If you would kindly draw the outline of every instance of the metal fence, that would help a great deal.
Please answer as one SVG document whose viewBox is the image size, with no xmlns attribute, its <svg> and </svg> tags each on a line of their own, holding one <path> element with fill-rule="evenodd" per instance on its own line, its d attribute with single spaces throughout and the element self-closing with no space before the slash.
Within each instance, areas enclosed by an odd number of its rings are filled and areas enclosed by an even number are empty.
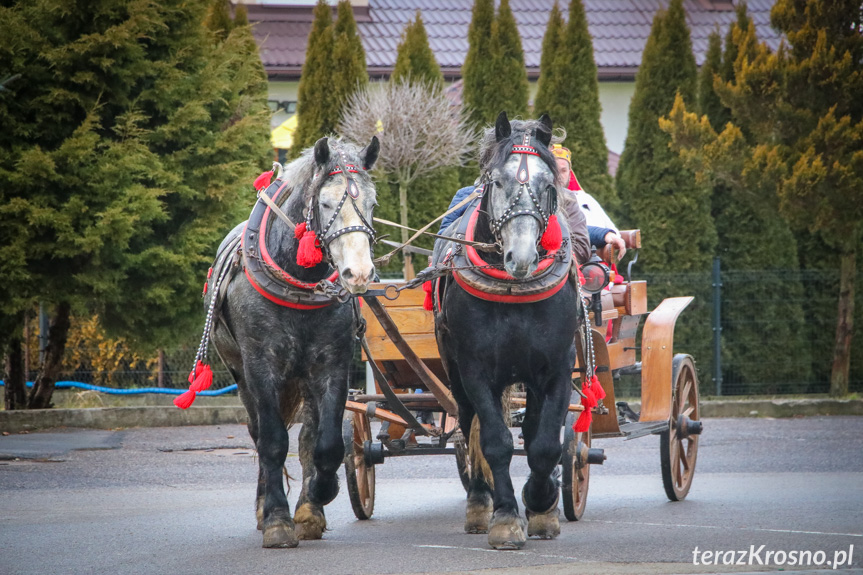
<svg viewBox="0 0 863 575">
<path fill-rule="evenodd" d="M 675 352 L 689 353 L 696 359 L 702 395 L 779 394 L 828 393 L 838 306 L 838 270 L 775 270 L 757 271 L 721 270 L 719 283 L 710 271 L 686 274 L 639 274 L 636 267 L 632 278 L 648 281 L 649 309 L 653 309 L 663 298 L 691 294 L 696 298 L 680 317 L 675 334 Z M 186 388 L 189 373 L 194 363 L 195 347 L 190 347 L 162 351 L 161 361 L 158 357 L 123 361 L 112 371 L 95 371 L 83 365 L 67 369 L 60 378 L 119 388 L 152 387 Z M 852 355 L 850 390 L 860 392 L 863 385 L 863 303 L 856 306 L 854 344 Z M 213 368 L 215 390 L 230 385 L 234 382 L 211 346 L 208 361 Z M 639 395 L 638 379 L 624 378 L 619 384 L 618 395 Z M 356 352 L 354 381 L 364 381 L 365 369 Z M 720 312 L 718 323 L 714 311 L 718 297 Z M 856 280 L 863 286 L 863 275 Z"/>
</svg>

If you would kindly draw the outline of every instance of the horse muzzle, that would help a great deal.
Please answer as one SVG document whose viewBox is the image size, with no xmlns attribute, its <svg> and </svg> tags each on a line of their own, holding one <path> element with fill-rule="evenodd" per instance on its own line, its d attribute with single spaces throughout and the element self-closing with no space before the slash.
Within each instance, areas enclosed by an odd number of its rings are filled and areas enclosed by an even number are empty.
<svg viewBox="0 0 863 575">
<path fill-rule="evenodd" d="M 362 266 L 355 267 L 353 266 L 346 266 L 339 270 L 340 279 L 343 286 L 352 294 L 361 294 L 367 291 L 370 283 L 373 281 L 375 274 L 375 269 L 373 265 L 368 267 Z"/>
<path fill-rule="evenodd" d="M 508 274 L 517 279 L 523 279 L 528 277 L 537 269 L 539 262 L 539 255 L 535 247 L 531 245 L 523 245 L 518 247 L 506 250 L 504 256 L 504 268 Z"/>
</svg>

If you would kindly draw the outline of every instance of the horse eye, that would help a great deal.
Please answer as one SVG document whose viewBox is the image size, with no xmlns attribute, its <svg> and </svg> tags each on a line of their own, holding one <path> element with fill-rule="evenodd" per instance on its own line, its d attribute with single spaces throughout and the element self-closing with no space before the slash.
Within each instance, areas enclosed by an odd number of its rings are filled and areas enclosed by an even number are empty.
<svg viewBox="0 0 863 575">
<path fill-rule="evenodd" d="M 322 202 L 320 206 L 324 209 L 330 209 L 332 208 L 331 204 Z"/>
</svg>

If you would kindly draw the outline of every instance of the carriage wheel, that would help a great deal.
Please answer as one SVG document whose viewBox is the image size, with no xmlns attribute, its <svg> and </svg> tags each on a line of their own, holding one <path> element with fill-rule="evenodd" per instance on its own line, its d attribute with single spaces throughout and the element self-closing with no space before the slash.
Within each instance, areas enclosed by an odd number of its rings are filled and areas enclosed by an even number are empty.
<svg viewBox="0 0 863 575">
<path fill-rule="evenodd" d="M 565 421 L 564 438 L 564 451 L 562 455 L 562 481 L 561 486 L 564 514 L 569 521 L 578 521 L 583 516 L 586 506 L 588 492 L 590 464 L 582 457 L 578 456 L 579 453 L 586 453 L 585 447 L 589 448 L 591 443 L 591 431 L 577 433 L 572 429 L 576 419 L 574 413 L 569 413 Z"/>
<path fill-rule="evenodd" d="M 355 516 L 361 520 L 369 519 L 373 515 L 375 496 L 375 472 L 374 465 L 367 465 L 364 456 L 364 443 L 372 441 L 372 432 L 369 418 L 365 414 L 350 412 L 343 421 L 343 436 L 346 448 L 344 463 L 349 496 Z"/>
<path fill-rule="evenodd" d="M 686 497 L 690 489 L 695 470 L 700 429 L 699 414 L 699 403 L 697 373 L 691 355 L 678 354 L 673 358 L 672 373 L 672 408 L 669 429 L 660 433 L 660 448 L 662 475 L 665 492 L 671 501 L 680 501 Z"/>
<path fill-rule="evenodd" d="M 459 430 L 453 437 L 455 449 L 456 463 L 459 477 L 465 491 L 468 492 L 470 484 L 471 465 L 468 451 L 467 440 Z"/>
</svg>

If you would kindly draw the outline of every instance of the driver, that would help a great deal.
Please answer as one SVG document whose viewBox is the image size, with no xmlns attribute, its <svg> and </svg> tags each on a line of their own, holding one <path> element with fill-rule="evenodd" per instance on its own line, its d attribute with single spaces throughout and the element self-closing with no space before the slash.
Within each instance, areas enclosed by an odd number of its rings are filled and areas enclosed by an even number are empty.
<svg viewBox="0 0 863 575">
<path fill-rule="evenodd" d="M 618 229 L 597 201 L 589 194 L 583 190 L 571 168 L 571 154 L 570 150 L 558 144 L 553 144 L 550 149 L 557 162 L 560 183 L 559 188 L 563 190 L 564 205 L 567 212 L 567 221 L 572 220 L 569 213 L 576 205 L 585 216 L 590 238 L 590 244 L 600 249 L 609 244 L 613 244 L 618 252 L 618 260 L 623 258 L 626 252 L 626 246 L 624 240 L 620 237 Z M 578 259 L 583 262 L 587 260 Z"/>
</svg>

